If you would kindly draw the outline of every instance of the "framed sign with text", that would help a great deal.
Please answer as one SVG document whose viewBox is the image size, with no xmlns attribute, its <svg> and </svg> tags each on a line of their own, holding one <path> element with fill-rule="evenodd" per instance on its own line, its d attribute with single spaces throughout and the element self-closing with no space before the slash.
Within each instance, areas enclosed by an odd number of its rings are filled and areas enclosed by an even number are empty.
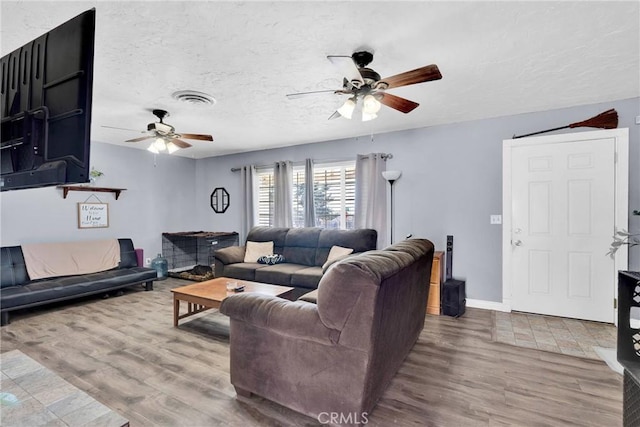
<svg viewBox="0 0 640 427">
<path fill-rule="evenodd" d="M 109 220 L 108 203 L 78 203 L 78 228 L 105 228 L 109 227 Z"/>
</svg>

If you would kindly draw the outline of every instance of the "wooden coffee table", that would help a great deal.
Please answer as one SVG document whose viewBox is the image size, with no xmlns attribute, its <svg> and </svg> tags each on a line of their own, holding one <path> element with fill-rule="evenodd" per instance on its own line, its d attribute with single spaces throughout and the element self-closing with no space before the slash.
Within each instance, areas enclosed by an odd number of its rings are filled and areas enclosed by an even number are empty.
<svg viewBox="0 0 640 427">
<path fill-rule="evenodd" d="M 179 319 L 182 319 L 212 308 L 219 308 L 223 300 L 227 297 L 239 293 L 234 291 L 227 291 L 226 286 L 229 281 L 237 282 L 239 286 L 243 286 L 246 288 L 240 293 L 259 293 L 274 296 L 281 296 L 293 290 L 295 288 L 234 279 L 230 278 L 221 277 L 214 279 L 181 287 L 172 289 L 174 308 L 174 327 L 177 327 Z M 187 302 L 187 313 L 180 315 L 180 301 Z"/>
</svg>

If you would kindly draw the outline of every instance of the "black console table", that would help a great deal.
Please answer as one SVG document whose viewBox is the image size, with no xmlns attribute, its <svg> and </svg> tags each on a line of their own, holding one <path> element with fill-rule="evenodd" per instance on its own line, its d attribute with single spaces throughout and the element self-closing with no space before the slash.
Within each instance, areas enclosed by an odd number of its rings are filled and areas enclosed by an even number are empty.
<svg viewBox="0 0 640 427">
<path fill-rule="evenodd" d="M 640 310 L 640 272 L 620 271 L 618 275 L 618 325 L 617 348 L 617 358 L 624 369 L 623 404 L 623 427 L 640 426 L 640 329 L 637 324 L 631 325 L 631 308 L 636 306 L 636 310 Z"/>
</svg>

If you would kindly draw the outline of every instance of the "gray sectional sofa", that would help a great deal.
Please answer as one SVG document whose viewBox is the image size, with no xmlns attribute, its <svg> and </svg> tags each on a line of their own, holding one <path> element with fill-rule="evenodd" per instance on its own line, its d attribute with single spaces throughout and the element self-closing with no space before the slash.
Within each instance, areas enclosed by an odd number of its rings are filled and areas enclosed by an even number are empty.
<svg viewBox="0 0 640 427">
<path fill-rule="evenodd" d="M 422 239 L 411 239 L 399 242 L 383 250 L 371 251 L 346 258 L 328 270 L 319 283 L 316 304 L 303 301 L 287 301 L 280 298 L 253 293 L 232 295 L 222 302 L 220 312 L 230 317 L 230 378 L 239 396 L 255 394 L 325 422 L 332 413 L 353 416 L 348 425 L 367 424 L 367 418 L 411 350 L 424 326 L 434 248 L 432 242 Z"/>
<path fill-rule="evenodd" d="M 285 262 L 273 265 L 269 265 L 252 262 L 244 262 L 246 246 L 237 246 L 220 249 L 214 252 L 214 272 L 216 277 L 225 277 L 295 287 L 294 291 L 286 296 L 294 299 L 317 288 L 324 272 L 322 267 L 325 263 L 332 247 L 337 246 L 353 249 L 354 254 L 376 249 L 377 231 L 372 229 L 338 230 L 323 229 L 314 227 L 296 228 L 254 227 L 248 234 L 246 242 L 274 242 L 274 253 L 284 256 Z"/>
<path fill-rule="evenodd" d="M 1 326 L 9 323 L 9 313 L 12 311 L 95 294 L 100 294 L 126 287 L 144 283 L 146 290 L 153 290 L 153 282 L 157 277 L 157 272 L 153 269 L 137 266 L 137 261 L 132 239 L 118 239 L 120 251 L 120 262 L 117 268 L 101 272 L 36 280 L 32 281 L 29 277 L 21 247 L 17 246 L 5 247 L 0 248 L 0 304 Z"/>
</svg>

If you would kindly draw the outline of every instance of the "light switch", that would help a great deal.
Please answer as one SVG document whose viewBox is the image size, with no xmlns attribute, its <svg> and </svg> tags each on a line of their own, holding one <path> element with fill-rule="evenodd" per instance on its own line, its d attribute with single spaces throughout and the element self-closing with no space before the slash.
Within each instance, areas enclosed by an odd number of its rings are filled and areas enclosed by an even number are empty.
<svg viewBox="0 0 640 427">
<path fill-rule="evenodd" d="M 494 225 L 497 224 L 502 224 L 502 216 L 500 215 L 490 215 L 490 224 Z"/>
</svg>

